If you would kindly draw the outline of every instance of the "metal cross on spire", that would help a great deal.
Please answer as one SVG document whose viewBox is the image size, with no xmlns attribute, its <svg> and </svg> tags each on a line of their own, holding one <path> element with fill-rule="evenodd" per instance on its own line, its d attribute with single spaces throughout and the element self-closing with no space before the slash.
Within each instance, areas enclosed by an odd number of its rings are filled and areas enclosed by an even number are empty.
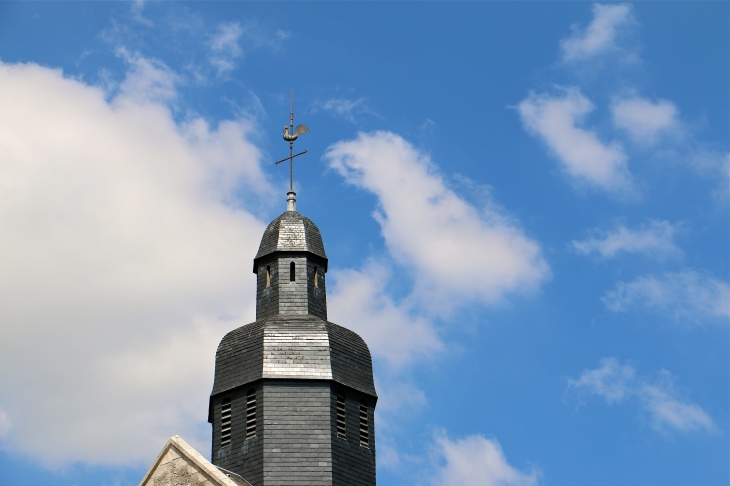
<svg viewBox="0 0 730 486">
<path fill-rule="evenodd" d="M 299 136 L 308 132 L 308 128 L 304 125 L 298 125 L 294 130 L 294 90 L 292 90 L 290 120 L 290 125 L 283 128 L 283 136 L 284 140 L 288 141 L 290 146 L 290 156 L 281 160 L 275 162 L 276 165 L 288 160 L 290 164 L 290 187 L 287 202 L 287 210 L 295 210 L 295 194 L 293 190 L 293 158 L 307 153 L 307 150 L 296 154 L 293 153 L 293 143 Z"/>
</svg>

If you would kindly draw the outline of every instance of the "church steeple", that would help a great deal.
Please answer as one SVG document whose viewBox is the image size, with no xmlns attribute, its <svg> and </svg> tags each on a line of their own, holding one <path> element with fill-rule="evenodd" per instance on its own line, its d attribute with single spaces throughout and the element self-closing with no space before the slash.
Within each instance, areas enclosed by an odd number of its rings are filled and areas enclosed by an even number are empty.
<svg viewBox="0 0 730 486">
<path fill-rule="evenodd" d="M 272 221 L 264 233 L 252 266 L 257 279 L 256 321 L 229 332 L 222 340 L 216 353 L 215 378 L 210 398 L 208 419 L 213 427 L 211 462 L 218 467 L 242 476 L 253 486 L 275 486 L 295 484 L 374 486 L 376 482 L 374 409 L 377 401 L 370 353 L 366 344 L 356 333 L 327 320 L 326 277 L 328 261 L 320 231 L 314 223 L 297 211 L 293 182 L 292 178 L 287 200 L 287 211 Z M 285 139 L 291 142 L 303 131 L 298 128 L 293 136 L 285 129 Z M 290 162 L 296 157 L 290 144 Z"/>
</svg>

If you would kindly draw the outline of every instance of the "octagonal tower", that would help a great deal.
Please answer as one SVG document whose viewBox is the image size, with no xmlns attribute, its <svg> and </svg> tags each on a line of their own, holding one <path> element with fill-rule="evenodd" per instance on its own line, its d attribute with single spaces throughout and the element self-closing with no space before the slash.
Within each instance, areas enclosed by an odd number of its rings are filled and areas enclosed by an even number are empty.
<svg viewBox="0 0 730 486">
<path fill-rule="evenodd" d="M 357 334 L 327 320 L 326 287 L 327 258 L 319 229 L 313 222 L 296 211 L 295 193 L 289 192 L 286 212 L 271 222 L 265 231 L 252 268 L 257 277 L 257 298 L 256 321 L 228 333 L 221 342 L 216 353 L 215 378 L 210 400 L 208 421 L 213 425 L 212 461 L 216 466 L 239 474 L 253 485 L 375 485 L 375 445 L 374 410 L 377 400 L 373 379 L 371 358 L 367 345 Z"/>
</svg>

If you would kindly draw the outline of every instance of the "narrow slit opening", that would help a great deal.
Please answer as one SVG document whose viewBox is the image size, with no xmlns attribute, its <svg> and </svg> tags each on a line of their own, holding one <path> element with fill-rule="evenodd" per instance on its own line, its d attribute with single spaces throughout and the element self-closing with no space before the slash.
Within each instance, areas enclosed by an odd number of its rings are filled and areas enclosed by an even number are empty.
<svg viewBox="0 0 730 486">
<path fill-rule="evenodd" d="M 265 281 L 266 287 L 270 287 L 271 283 L 270 272 L 270 266 L 267 266 L 266 268 Z"/>
<path fill-rule="evenodd" d="M 295 264 L 296 263 L 292 262 L 290 264 L 290 281 L 295 281 Z"/>
<path fill-rule="evenodd" d="M 319 277 L 318 273 L 318 269 L 315 265 L 313 275 L 313 281 L 314 287 L 318 287 L 318 283 Z"/>
</svg>

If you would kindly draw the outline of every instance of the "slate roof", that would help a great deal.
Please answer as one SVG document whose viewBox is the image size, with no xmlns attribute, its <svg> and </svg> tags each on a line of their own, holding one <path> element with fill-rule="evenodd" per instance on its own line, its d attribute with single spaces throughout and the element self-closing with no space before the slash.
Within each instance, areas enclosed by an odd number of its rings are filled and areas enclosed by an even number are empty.
<svg viewBox="0 0 730 486">
<path fill-rule="evenodd" d="M 345 328 L 312 315 L 284 315 L 280 314 L 245 325 L 226 334 L 219 345 L 216 355 L 215 376 L 211 397 L 232 389 L 266 378 L 331 380 L 377 398 L 373 380 L 371 355 L 365 342 L 359 335 Z"/>
<path fill-rule="evenodd" d="M 276 252 L 308 252 L 324 259 L 326 264 L 327 259 L 321 234 L 314 222 L 296 211 L 287 211 L 272 221 L 264 232 L 259 249 L 254 260 L 254 273 L 257 273 L 257 263 L 259 259 Z"/>
</svg>

